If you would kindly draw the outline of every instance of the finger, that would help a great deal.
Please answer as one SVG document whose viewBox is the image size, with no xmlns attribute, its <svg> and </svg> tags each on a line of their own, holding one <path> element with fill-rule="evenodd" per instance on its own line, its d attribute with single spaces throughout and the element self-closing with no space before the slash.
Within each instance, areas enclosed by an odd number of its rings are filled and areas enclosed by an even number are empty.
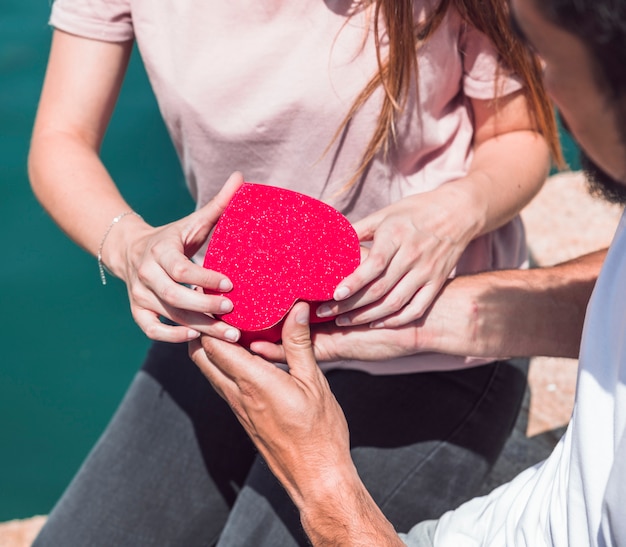
<svg viewBox="0 0 626 547">
<path fill-rule="evenodd" d="M 182 239 L 187 255 L 191 256 L 196 253 L 201 246 L 206 241 L 215 225 L 236 192 L 240 188 L 243 183 L 243 178 L 241 174 L 237 172 L 232 174 L 220 191 L 216 196 L 195 212 L 184 219 L 180 221 Z"/>
<path fill-rule="evenodd" d="M 282 333 L 282 338 L 285 355 L 291 376 L 309 377 L 313 374 L 317 374 L 319 370 L 314 356 L 310 333 L 309 320 L 310 309 L 308 304 L 304 302 L 298 302 L 290 311 L 285 320 Z"/>
<path fill-rule="evenodd" d="M 331 349 L 334 336 L 340 337 L 345 335 L 346 330 L 335 326 L 333 322 L 316 324 L 311 332 L 311 338 L 314 353 L 316 361 L 328 361 L 335 360 L 334 355 Z M 250 343 L 250 350 L 268 360 L 277 363 L 286 363 L 286 357 L 283 345 L 261 340 Z M 371 335 L 370 328 L 363 329 Z M 322 342 L 319 345 L 318 340 Z"/>
<path fill-rule="evenodd" d="M 371 298 L 383 291 L 374 287 L 368 288 L 364 294 L 355 295 L 356 302 L 346 301 L 338 304 L 339 314 L 335 321 L 336 325 L 343 326 L 367 324 L 381 319 L 398 312 L 412 299 L 425 281 L 414 272 L 410 272 L 391 287 L 388 293 L 376 298 Z M 341 308 L 345 307 L 346 311 Z"/>
<path fill-rule="evenodd" d="M 393 263 L 384 274 L 349 298 L 340 302 L 332 301 L 322 304 L 316 311 L 318 317 L 342 316 L 342 320 L 336 324 L 342 325 L 366 323 L 395 312 L 405 305 L 420 287 L 427 282 L 427 278 L 421 275 L 420 271 L 413 269 L 406 272 L 405 268 L 393 267 L 400 265 L 401 260 L 394 259 Z M 371 311 L 377 309 L 381 311 Z"/>
<path fill-rule="evenodd" d="M 238 329 L 221 320 L 213 318 L 205 314 L 194 313 L 186 310 L 171 308 L 165 306 L 162 315 L 178 324 L 186 326 L 201 333 L 224 341 L 233 343 L 239 340 L 241 333 Z"/>
<path fill-rule="evenodd" d="M 201 336 L 200 340 L 207 357 L 223 374 L 227 376 L 241 388 L 241 386 L 256 384 L 260 386 L 264 382 L 272 380 L 263 380 L 263 377 L 276 372 L 285 373 L 261 357 L 253 355 L 246 349 L 237 344 L 230 344 L 210 336 Z"/>
<path fill-rule="evenodd" d="M 360 248 L 360 262 L 358 263 L 361 263 L 366 259 L 369 254 L 370 250 L 370 247 L 368 247 L 361 245 Z"/>
<path fill-rule="evenodd" d="M 172 249 L 160 256 L 160 265 L 171 279 L 178 283 L 202 287 L 217 292 L 227 292 L 233 289 L 232 283 L 227 276 L 196 264 L 176 250 Z"/>
<path fill-rule="evenodd" d="M 237 191 L 244 183 L 243 176 L 240 172 L 233 172 L 217 195 L 195 213 L 200 217 L 207 223 L 213 225 L 215 224 Z"/>
<path fill-rule="evenodd" d="M 243 178 L 240 172 L 235 172 L 229 178 L 218 194 L 211 200 L 197 211 L 180 222 L 182 227 L 181 236 L 184 248 L 184 253 L 188 258 L 194 255 L 207 240 L 216 223 L 236 193 L 243 183 Z M 190 269 L 191 273 L 200 278 L 182 279 L 174 275 L 174 279 L 190 284 L 197 285 L 209 288 L 213 283 L 209 274 L 204 274 L 198 269 Z M 231 290 L 232 284 L 227 277 L 220 274 L 217 284 L 220 290 L 226 291 Z"/>
<path fill-rule="evenodd" d="M 332 331 L 316 333 L 313 341 L 316 358 L 320 361 L 331 360 L 349 360 L 382 361 L 407 354 L 406 347 L 413 339 L 410 332 L 401 333 L 399 329 L 372 329 L 367 326 L 361 326 L 348 329 L 339 329 Z"/>
<path fill-rule="evenodd" d="M 374 321 L 370 326 L 373 328 L 395 328 L 404 326 L 422 317 L 428 309 L 437 296 L 443 285 L 429 283 L 424 286 L 404 308 L 397 313 L 389 316 L 381 320 Z"/>
<path fill-rule="evenodd" d="M 393 241 L 389 241 L 386 247 L 374 245 L 370 250 L 367 256 L 354 272 L 345 278 L 336 288 L 333 295 L 334 300 L 341 301 L 353 295 L 380 276 L 387 268 L 398 250 L 398 248 Z"/>
<path fill-rule="evenodd" d="M 278 363 L 286 363 L 286 358 L 284 349 L 281 344 L 275 344 L 270 342 L 258 340 L 260 341 L 255 341 L 250 344 L 250 350 L 255 353 L 270 361 Z"/>
<path fill-rule="evenodd" d="M 380 212 L 376 212 L 354 223 L 353 227 L 358 237 L 359 241 L 369 241 L 373 239 L 375 231 L 379 227 L 381 220 Z"/>
<path fill-rule="evenodd" d="M 151 339 L 175 342 L 185 341 L 202 333 L 230 342 L 237 342 L 240 337 L 240 331 L 234 327 L 201 312 L 194 312 L 172 306 L 161 300 L 153 293 L 143 287 L 138 290 L 134 288 L 131 300 L 131 309 L 133 317 L 139 326 Z M 161 325 L 160 316 L 168 319 L 178 325 Z M 186 327 L 190 329 L 187 339 L 183 334 L 181 327 Z M 196 335 L 191 331 L 196 331 Z"/>
<path fill-rule="evenodd" d="M 226 296 L 218 295 L 208 295 L 175 282 L 165 270 L 158 268 L 152 268 L 149 274 L 140 271 L 138 275 L 141 282 L 147 290 L 145 295 L 140 287 L 133 286 L 132 295 L 137 302 L 145 307 L 151 307 L 142 301 L 141 297 L 148 298 L 152 292 L 160 300 L 171 307 L 196 312 L 212 314 L 223 314 L 232 311 L 234 305 Z"/>
<path fill-rule="evenodd" d="M 189 356 L 196 365 L 220 395 L 225 399 L 233 399 L 230 395 L 236 387 L 236 384 L 226 375 L 208 358 L 201 341 L 199 337 L 189 342 L 188 350 Z"/>
<path fill-rule="evenodd" d="M 142 331 L 152 340 L 173 343 L 179 343 L 186 342 L 200 337 L 200 332 L 187 326 L 180 326 L 168 325 L 161 322 L 158 315 L 148 310 L 135 308 L 132 311 L 133 318 Z"/>
</svg>

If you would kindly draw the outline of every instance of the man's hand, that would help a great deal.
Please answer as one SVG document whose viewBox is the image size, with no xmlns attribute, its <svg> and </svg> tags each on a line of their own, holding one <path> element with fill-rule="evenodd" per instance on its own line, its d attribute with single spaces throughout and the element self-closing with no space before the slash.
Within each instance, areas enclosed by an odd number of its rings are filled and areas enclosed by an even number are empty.
<svg viewBox="0 0 626 547">
<path fill-rule="evenodd" d="M 315 357 L 320 361 L 350 360 L 381 361 L 423 352 L 435 352 L 463 356 L 498 358 L 539 355 L 577 358 L 586 307 L 606 253 L 602 250 L 554 266 L 527 270 L 502 270 L 458 277 L 447 281 L 431 306 L 421 318 L 401 327 L 373 329 L 366 326 L 342 328 L 330 323 L 315 325 L 312 338 Z M 280 363 L 286 359 L 285 349 L 279 345 L 258 341 L 251 344 L 252 350 L 270 360 Z"/>
<path fill-rule="evenodd" d="M 309 334 L 308 319 L 308 305 L 299 302 L 287 317 L 284 329 L 284 352 L 290 368 L 288 373 L 260 357 L 252 355 L 245 348 L 206 336 L 190 345 L 190 356 L 220 394 L 230 405 L 274 473 L 296 499 L 296 503 L 324 477 L 329 476 L 337 465 L 350 469 L 352 465 L 349 449 L 349 435 L 345 418 L 314 358 Z"/>
<path fill-rule="evenodd" d="M 311 338 L 315 357 L 319 362 L 329 362 L 341 360 L 384 361 L 395 358 L 414 354 L 420 351 L 421 339 L 419 329 L 423 321 L 419 320 L 403 327 L 374 329 L 367 326 L 361 326 L 345 328 L 339 327 L 332 323 L 320 323 L 312 326 Z M 251 345 L 252 351 L 273 362 L 286 362 L 285 350 L 283 345 L 265 341 L 254 341 Z"/>
<path fill-rule="evenodd" d="M 488 337 L 477 341 L 478 300 L 482 297 L 480 278 L 463 277 L 448 281 L 433 304 L 421 318 L 400 327 L 371 328 L 365 325 L 346 328 L 337 326 L 331 322 L 314 325 L 311 335 L 314 353 L 317 360 L 323 362 L 342 360 L 382 361 L 424 352 L 438 352 L 464 356 L 471 355 L 484 358 L 487 354 L 481 352 L 491 348 Z M 287 359 L 283 346 L 264 341 L 256 341 L 251 344 L 252 351 L 274 362 L 283 362 Z M 494 357 L 500 355 L 488 355 Z"/>
<path fill-rule="evenodd" d="M 307 303 L 297 303 L 287 317 L 283 330 L 283 345 L 289 369 L 285 371 L 239 346 L 206 336 L 190 342 L 190 355 L 217 391 L 229 404 L 272 471 L 281 482 L 300 511 L 305 530 L 315 545 L 402 545 L 393 528 L 379 510 L 360 480 L 350 456 L 348 427 L 343 413 L 314 358 L 308 325 L 309 309 Z"/>
</svg>

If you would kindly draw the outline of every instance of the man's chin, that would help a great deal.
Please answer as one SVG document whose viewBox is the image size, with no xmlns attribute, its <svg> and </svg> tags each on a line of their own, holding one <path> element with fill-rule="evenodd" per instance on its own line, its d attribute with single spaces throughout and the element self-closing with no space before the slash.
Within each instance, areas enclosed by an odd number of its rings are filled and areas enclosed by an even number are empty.
<svg viewBox="0 0 626 547">
<path fill-rule="evenodd" d="M 595 196 L 611 203 L 622 205 L 626 205 L 626 186 L 616 181 L 607 174 L 582 151 L 580 153 L 580 161 L 582 169 L 586 177 L 588 190 L 592 196 Z"/>
</svg>

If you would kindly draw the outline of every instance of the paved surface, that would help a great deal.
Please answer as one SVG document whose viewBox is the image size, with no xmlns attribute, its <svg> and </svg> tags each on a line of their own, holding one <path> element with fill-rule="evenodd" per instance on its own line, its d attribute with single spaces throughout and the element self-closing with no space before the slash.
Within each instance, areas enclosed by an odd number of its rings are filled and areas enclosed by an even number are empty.
<svg viewBox="0 0 626 547">
<path fill-rule="evenodd" d="M 549 178 L 541 192 L 523 212 L 533 263 L 542 266 L 554 264 L 608 246 L 620 217 L 621 209 L 604 203 L 587 195 L 582 176 L 578 173 L 564 173 Z M 508 480 L 527 467 L 545 458 L 550 452 L 566 428 L 572 410 L 576 379 L 577 360 L 572 359 L 534 358 L 530 361 L 529 386 L 521 413 L 514 430 L 495 468 L 483 488 L 484 493 Z M 0 547 L 28 547 L 46 518 L 38 516 L 0 524 Z"/>
</svg>

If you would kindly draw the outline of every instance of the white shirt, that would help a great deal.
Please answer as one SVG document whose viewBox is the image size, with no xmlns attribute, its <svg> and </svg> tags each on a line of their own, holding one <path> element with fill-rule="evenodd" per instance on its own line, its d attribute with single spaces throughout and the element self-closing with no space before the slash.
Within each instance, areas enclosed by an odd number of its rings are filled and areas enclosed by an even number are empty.
<svg viewBox="0 0 626 547">
<path fill-rule="evenodd" d="M 474 499 L 443 515 L 435 530 L 434 545 L 448 547 L 484 546 L 529 547 L 555 546 L 564 547 L 626 546 L 626 212 L 622 218 L 589 304 L 583 333 L 575 407 L 568 429 L 548 459 L 525 471 L 487 496 Z M 409 533 L 405 540 L 410 546 L 412 537 Z"/>
</svg>

